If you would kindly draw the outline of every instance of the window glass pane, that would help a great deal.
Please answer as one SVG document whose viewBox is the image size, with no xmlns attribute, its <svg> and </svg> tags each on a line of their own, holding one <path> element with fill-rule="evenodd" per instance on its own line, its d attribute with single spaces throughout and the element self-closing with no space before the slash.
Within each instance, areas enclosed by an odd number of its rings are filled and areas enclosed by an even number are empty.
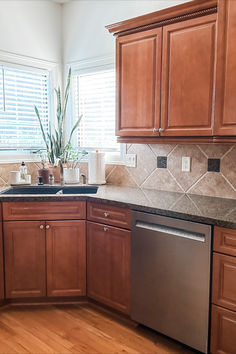
<svg viewBox="0 0 236 354">
<path fill-rule="evenodd" d="M 3 69 L 0 65 L 0 112 L 4 110 L 4 103 L 3 88 Z"/>
<path fill-rule="evenodd" d="M 108 70 L 104 71 L 99 71 L 75 76 L 74 81 L 74 112 L 77 119 L 79 115 L 83 115 L 78 131 L 77 140 L 78 146 L 85 148 L 103 149 L 114 150 L 118 151 L 120 146 L 116 141 L 115 132 L 115 74 L 114 70 Z"/>
<path fill-rule="evenodd" d="M 41 73 L 4 67 L 4 82 L 5 104 L 5 110 L 0 110 L 0 148 L 21 148 L 42 147 L 44 146 L 39 125 L 39 123 L 34 110 L 34 105 L 36 105 L 40 113 L 43 125 L 46 131 L 48 130 L 49 117 L 48 106 L 48 83 L 49 79 L 47 73 Z M 3 89 L 0 85 L 0 97 L 3 93 Z"/>
</svg>

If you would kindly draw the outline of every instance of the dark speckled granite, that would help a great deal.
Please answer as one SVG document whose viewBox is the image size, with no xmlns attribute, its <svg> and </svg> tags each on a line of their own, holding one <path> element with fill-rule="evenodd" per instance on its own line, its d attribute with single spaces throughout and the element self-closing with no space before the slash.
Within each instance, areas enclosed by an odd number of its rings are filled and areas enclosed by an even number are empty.
<svg viewBox="0 0 236 354">
<path fill-rule="evenodd" d="M 236 200 L 220 198 L 186 194 L 171 192 L 154 190 L 104 185 L 99 187 L 97 194 L 77 195 L 64 195 L 60 196 L 50 195 L 0 195 L 0 201 L 44 201 L 75 200 L 87 200 L 108 203 L 112 205 L 122 206 L 141 211 L 167 216 L 214 225 L 236 229 Z"/>
</svg>

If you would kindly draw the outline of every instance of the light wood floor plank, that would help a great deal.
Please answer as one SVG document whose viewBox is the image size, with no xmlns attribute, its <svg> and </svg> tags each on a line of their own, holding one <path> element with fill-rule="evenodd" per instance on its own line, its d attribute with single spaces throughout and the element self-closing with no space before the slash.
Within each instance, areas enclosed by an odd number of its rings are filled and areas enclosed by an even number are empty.
<svg viewBox="0 0 236 354">
<path fill-rule="evenodd" d="M 0 310 L 0 354 L 24 354 L 28 353 L 33 354 L 137 354 L 189 354 L 194 353 L 190 349 L 155 332 L 144 327 L 132 325 L 121 317 L 112 315 L 89 304 L 81 305 L 58 305 L 22 306 L 6 308 Z"/>
</svg>

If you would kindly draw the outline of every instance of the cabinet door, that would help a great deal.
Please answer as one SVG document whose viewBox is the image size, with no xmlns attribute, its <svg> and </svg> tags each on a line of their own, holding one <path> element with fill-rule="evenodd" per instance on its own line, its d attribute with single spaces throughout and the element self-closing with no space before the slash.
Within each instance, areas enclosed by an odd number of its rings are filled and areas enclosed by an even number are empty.
<svg viewBox="0 0 236 354">
<path fill-rule="evenodd" d="M 6 293 L 6 298 L 12 298 L 41 297 L 46 295 L 45 262 L 45 235 L 44 222 L 36 221 L 29 221 L 25 222 L 18 221 L 14 222 L 4 222 L 4 239 L 5 261 L 5 271 Z"/>
<path fill-rule="evenodd" d="M 212 302 L 217 305 L 228 308 L 228 309 L 236 311 L 236 258 L 234 257 L 223 255 L 214 252 L 213 257 L 213 263 L 212 296 Z"/>
<path fill-rule="evenodd" d="M 2 215 L 1 204 L 0 207 L 0 300 L 4 298 L 4 281 L 3 264 L 3 250 L 2 227 Z"/>
<path fill-rule="evenodd" d="M 47 269 L 47 296 L 71 296 L 86 295 L 86 221 L 51 221 L 46 223 L 46 235 Z"/>
<path fill-rule="evenodd" d="M 236 312 L 230 311 L 220 307 L 212 305 L 212 310 L 211 333 L 211 354 L 236 354 Z"/>
<path fill-rule="evenodd" d="M 88 222 L 87 225 L 87 264 L 88 270 L 87 274 L 88 288 L 88 296 L 96 300 L 123 312 L 125 313 L 129 313 L 130 303 L 130 231 L 124 230 L 114 227 Z"/>
<path fill-rule="evenodd" d="M 160 115 L 160 89 L 161 67 L 162 28 L 154 29 L 117 38 L 116 59 L 117 81 L 117 128 L 116 133 L 120 136 L 155 136 L 153 129 L 159 127 Z"/>
<path fill-rule="evenodd" d="M 214 76 L 215 56 L 215 35 L 216 15 L 214 14 L 165 26 L 163 29 L 163 44 L 162 89 L 161 120 L 162 136 L 212 136 L 212 130 L 213 87 Z"/>
<path fill-rule="evenodd" d="M 214 135 L 236 135 L 236 101 L 235 97 L 236 89 L 236 47 L 235 43 L 236 33 L 236 0 L 219 0 L 218 17 L 218 29 L 217 52 L 216 81 L 215 115 Z"/>
</svg>

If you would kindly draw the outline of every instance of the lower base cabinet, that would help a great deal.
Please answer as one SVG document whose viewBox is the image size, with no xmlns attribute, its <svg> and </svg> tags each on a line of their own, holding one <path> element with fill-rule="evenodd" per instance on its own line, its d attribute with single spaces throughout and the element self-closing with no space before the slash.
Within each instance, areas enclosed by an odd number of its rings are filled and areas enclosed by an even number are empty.
<svg viewBox="0 0 236 354">
<path fill-rule="evenodd" d="M 88 296 L 102 303 L 128 314 L 130 310 L 130 231 L 114 227 L 92 222 L 87 222 L 87 288 Z"/>
<path fill-rule="evenodd" d="M 236 312 L 222 308 L 218 306 L 212 305 L 212 310 L 211 333 L 211 354 L 236 354 Z"/>
<path fill-rule="evenodd" d="M 5 284 L 6 298 L 42 297 L 46 295 L 46 277 L 45 242 L 45 222 L 35 221 L 20 221 L 18 222 L 8 222 L 4 223 L 4 239 L 5 261 Z"/>
<path fill-rule="evenodd" d="M 52 222 L 46 222 L 46 227 L 49 226 L 46 230 L 46 248 L 47 270 L 47 296 L 86 296 L 86 221 L 54 221 Z"/>
<path fill-rule="evenodd" d="M 67 220 L 65 221 L 52 221 L 48 222 L 32 221 L 20 221 L 4 222 L 5 273 L 6 298 L 22 298 L 33 297 L 56 296 L 77 296 L 86 294 L 86 221 L 79 221 Z"/>
</svg>

